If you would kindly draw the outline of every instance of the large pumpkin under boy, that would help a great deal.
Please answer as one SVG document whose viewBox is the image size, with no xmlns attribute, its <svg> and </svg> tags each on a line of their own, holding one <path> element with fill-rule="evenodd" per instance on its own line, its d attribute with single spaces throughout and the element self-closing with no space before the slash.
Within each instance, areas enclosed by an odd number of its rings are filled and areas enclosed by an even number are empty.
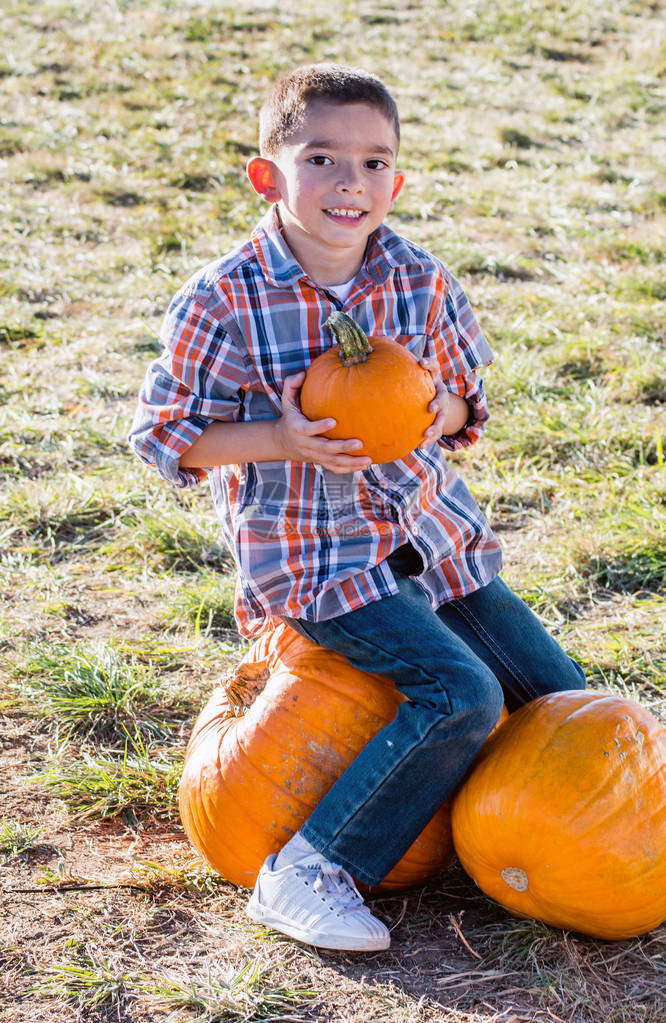
<svg viewBox="0 0 666 1023">
<path fill-rule="evenodd" d="M 252 886 L 265 857 L 278 850 L 300 827 L 324 795 L 369 740 L 392 719 L 404 697 L 388 679 L 356 670 L 340 655 L 319 648 L 286 625 L 282 624 L 256 642 L 224 685 L 217 688 L 197 719 L 187 750 L 179 794 L 180 815 L 189 840 L 215 870 L 236 885 Z M 405 888 L 423 881 L 447 865 L 453 857 L 449 803 L 442 807 L 379 888 L 385 890 Z"/>
</svg>

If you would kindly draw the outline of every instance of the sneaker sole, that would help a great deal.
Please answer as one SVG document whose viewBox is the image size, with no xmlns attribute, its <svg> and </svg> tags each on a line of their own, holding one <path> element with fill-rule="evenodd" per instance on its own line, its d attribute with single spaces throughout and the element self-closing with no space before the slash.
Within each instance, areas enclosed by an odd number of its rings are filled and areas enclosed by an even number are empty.
<svg viewBox="0 0 666 1023">
<path fill-rule="evenodd" d="M 255 922 L 279 931 L 296 940 L 317 947 L 345 951 L 379 951 L 388 949 L 390 945 L 390 934 L 375 939 L 368 937 L 365 941 L 354 939 L 348 934 L 319 934 L 308 929 L 301 928 L 292 921 L 271 910 L 255 902 L 251 899 L 246 908 L 247 915 Z"/>
</svg>

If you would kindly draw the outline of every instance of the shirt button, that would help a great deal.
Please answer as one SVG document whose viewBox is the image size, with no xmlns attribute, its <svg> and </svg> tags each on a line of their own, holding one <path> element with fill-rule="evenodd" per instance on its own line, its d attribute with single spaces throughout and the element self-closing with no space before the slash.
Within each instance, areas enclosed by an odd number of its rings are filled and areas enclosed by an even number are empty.
<svg viewBox="0 0 666 1023">
<path fill-rule="evenodd" d="M 419 529 L 417 524 L 413 524 L 415 525 L 412 528 L 412 533 L 415 537 L 419 535 Z"/>
</svg>

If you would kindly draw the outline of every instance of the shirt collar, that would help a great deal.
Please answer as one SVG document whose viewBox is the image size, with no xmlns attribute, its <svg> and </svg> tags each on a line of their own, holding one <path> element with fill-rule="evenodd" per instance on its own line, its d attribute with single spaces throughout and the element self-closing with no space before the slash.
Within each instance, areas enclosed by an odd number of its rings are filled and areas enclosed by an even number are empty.
<svg viewBox="0 0 666 1023">
<path fill-rule="evenodd" d="M 277 287 L 291 287 L 297 280 L 308 277 L 290 250 L 282 234 L 278 207 L 274 203 L 256 227 L 251 237 L 251 243 L 264 275 L 270 283 Z M 382 284 L 396 267 L 410 265 L 423 265 L 417 250 L 383 223 L 369 238 L 366 256 L 358 276 L 363 275 L 372 279 L 378 284 Z"/>
</svg>

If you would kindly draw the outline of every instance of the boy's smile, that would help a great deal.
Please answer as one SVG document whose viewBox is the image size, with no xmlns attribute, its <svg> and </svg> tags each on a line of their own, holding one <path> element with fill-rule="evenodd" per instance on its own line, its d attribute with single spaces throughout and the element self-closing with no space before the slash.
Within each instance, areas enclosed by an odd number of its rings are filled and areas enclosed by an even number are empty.
<svg viewBox="0 0 666 1023">
<path fill-rule="evenodd" d="M 327 215 L 338 221 L 350 220 L 357 221 L 362 217 L 366 216 L 366 212 L 360 209 L 342 208 L 338 208 L 325 211 Z"/>
<path fill-rule="evenodd" d="M 312 279 L 324 286 L 344 283 L 353 277 L 362 264 L 369 235 L 383 222 L 402 186 L 403 176 L 395 171 L 397 142 L 392 124 L 381 111 L 365 103 L 337 104 L 325 101 L 310 103 L 304 122 L 290 137 L 272 161 L 261 157 L 249 162 L 248 172 L 254 186 L 268 200 L 278 202 L 285 238 L 295 256 Z"/>
</svg>

